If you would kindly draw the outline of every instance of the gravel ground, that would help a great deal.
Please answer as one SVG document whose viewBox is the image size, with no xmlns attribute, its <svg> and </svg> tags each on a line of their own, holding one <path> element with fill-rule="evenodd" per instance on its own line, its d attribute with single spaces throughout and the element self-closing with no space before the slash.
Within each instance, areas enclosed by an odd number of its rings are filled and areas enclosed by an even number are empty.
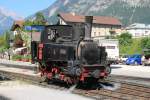
<svg viewBox="0 0 150 100">
<path fill-rule="evenodd" d="M 85 97 L 84 97 L 74 94 L 73 94 L 69 91 L 63 91 L 57 90 L 46 88 L 39 87 L 37 86 L 31 85 L 18 81 L 9 81 L 5 82 L 0 82 L 0 100 L 93 100 Z"/>
</svg>

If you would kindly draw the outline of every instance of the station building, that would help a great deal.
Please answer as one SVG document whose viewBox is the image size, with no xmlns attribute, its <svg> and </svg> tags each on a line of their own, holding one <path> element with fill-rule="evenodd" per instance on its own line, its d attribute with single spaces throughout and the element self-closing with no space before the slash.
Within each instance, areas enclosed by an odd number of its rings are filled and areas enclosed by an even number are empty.
<svg viewBox="0 0 150 100">
<path fill-rule="evenodd" d="M 113 36 L 120 35 L 122 31 L 121 26 L 122 28 L 122 24 L 117 18 L 105 16 L 93 16 L 93 22 L 92 27 L 91 38 L 93 38 L 100 46 L 104 46 L 106 47 L 107 55 L 108 53 L 108 58 L 114 59 L 118 59 L 119 57 L 119 44 L 118 40 L 114 39 L 106 39 L 108 35 L 109 36 Z M 59 24 L 64 25 L 80 25 L 85 22 L 85 16 L 79 15 L 74 14 L 76 13 L 60 13 L 58 14 L 59 20 Z"/>
<path fill-rule="evenodd" d="M 100 38 L 104 39 L 105 37 L 113 35 L 114 36 L 119 35 L 121 32 L 121 28 L 122 24 L 117 18 L 105 16 L 93 16 L 93 21 L 92 30 L 91 37 L 94 38 Z M 74 13 L 60 13 L 58 14 L 59 18 L 59 24 L 64 25 L 77 25 L 81 24 L 85 22 L 85 16 L 81 15 L 77 15 Z"/>
</svg>

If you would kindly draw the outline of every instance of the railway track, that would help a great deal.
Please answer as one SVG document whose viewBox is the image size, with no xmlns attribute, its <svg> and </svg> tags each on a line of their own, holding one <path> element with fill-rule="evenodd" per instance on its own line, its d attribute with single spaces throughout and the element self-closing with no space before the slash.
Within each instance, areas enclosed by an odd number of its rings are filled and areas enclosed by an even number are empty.
<svg viewBox="0 0 150 100">
<path fill-rule="evenodd" d="M 108 81 L 113 84 L 114 83 L 119 83 L 120 85 L 120 87 L 114 90 L 110 90 L 105 88 L 89 89 L 90 90 L 79 89 L 75 89 L 72 91 L 73 93 L 85 96 L 96 99 L 97 100 L 150 100 L 150 87 L 142 85 L 135 84 L 131 83 L 123 82 L 117 82 L 113 80 Z M 44 82 L 41 82 L 42 80 L 40 76 L 34 76 L 28 75 L 17 73 L 4 71 L 0 70 L 0 75 L 2 75 L 14 80 L 19 80 L 44 87 L 57 89 L 62 90 L 69 90 L 66 87 L 57 85 L 51 84 L 50 85 Z"/>
<path fill-rule="evenodd" d="M 94 97 L 98 100 L 150 100 L 150 88 L 145 87 L 140 85 L 140 86 L 132 84 L 133 85 L 126 83 L 121 83 L 121 87 L 116 90 L 109 90 L 102 88 L 99 90 L 92 90 L 86 91 L 82 90 L 78 90 L 77 94 L 79 93 L 83 95 L 89 96 L 93 96 Z"/>
</svg>

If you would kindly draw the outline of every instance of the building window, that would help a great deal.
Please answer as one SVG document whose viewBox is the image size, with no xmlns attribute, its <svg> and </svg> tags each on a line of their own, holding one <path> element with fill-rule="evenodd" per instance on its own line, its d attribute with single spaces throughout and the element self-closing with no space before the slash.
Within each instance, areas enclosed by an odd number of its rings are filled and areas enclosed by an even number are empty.
<svg viewBox="0 0 150 100">
<path fill-rule="evenodd" d="M 98 43 L 99 43 L 99 40 L 98 39 L 94 39 L 95 42 Z"/>
<path fill-rule="evenodd" d="M 96 36 L 96 32 L 94 32 L 94 36 Z"/>
<path fill-rule="evenodd" d="M 113 29 L 112 25 L 110 29 Z"/>
<path fill-rule="evenodd" d="M 148 31 L 146 29 L 144 36 L 147 36 L 148 35 Z"/>
<path fill-rule="evenodd" d="M 99 31 L 99 37 L 101 35 Z"/>
<path fill-rule="evenodd" d="M 135 33 L 135 36 L 138 36 L 136 37 L 140 36 L 140 33 Z"/>
<path fill-rule="evenodd" d="M 106 46 L 107 49 L 115 49 L 115 46 Z"/>
<path fill-rule="evenodd" d="M 97 41 L 98 45 L 99 43 L 99 38 Z"/>
</svg>

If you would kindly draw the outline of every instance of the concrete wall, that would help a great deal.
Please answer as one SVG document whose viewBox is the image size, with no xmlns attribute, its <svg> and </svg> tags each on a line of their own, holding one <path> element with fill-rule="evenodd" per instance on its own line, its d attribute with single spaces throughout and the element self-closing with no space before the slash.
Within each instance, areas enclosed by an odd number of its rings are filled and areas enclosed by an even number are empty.
<svg viewBox="0 0 150 100">
<path fill-rule="evenodd" d="M 67 24 L 63 19 L 59 18 L 59 21 L 60 25 L 67 25 Z"/>
<path fill-rule="evenodd" d="M 116 36 L 114 35 L 119 35 L 121 32 L 121 26 L 108 25 L 94 24 L 93 25 L 92 30 L 91 37 L 104 37 L 112 35 Z M 111 31 L 115 33 L 113 33 L 111 35 Z"/>
</svg>

